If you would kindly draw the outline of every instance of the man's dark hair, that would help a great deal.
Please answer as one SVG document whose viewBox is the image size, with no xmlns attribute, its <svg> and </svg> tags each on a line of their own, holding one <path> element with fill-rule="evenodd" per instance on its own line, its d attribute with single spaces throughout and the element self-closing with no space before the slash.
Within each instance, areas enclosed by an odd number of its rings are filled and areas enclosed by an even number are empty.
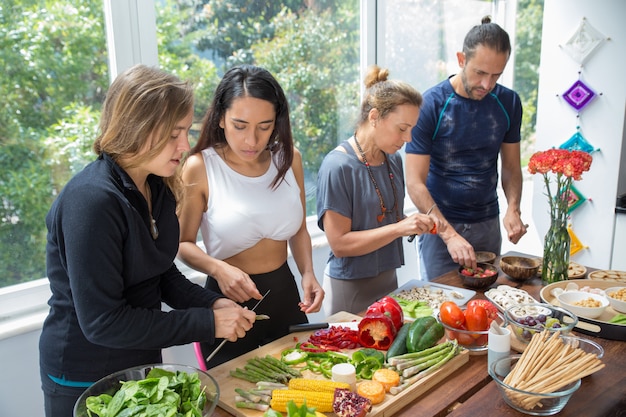
<svg viewBox="0 0 626 417">
<path fill-rule="evenodd" d="M 501 28 L 498 24 L 491 22 L 490 16 L 486 16 L 481 19 L 481 24 L 473 27 L 467 34 L 464 40 L 463 47 L 463 51 L 468 61 L 472 58 L 476 49 L 480 44 L 494 50 L 499 53 L 511 54 L 511 46 L 508 33 Z"/>
</svg>

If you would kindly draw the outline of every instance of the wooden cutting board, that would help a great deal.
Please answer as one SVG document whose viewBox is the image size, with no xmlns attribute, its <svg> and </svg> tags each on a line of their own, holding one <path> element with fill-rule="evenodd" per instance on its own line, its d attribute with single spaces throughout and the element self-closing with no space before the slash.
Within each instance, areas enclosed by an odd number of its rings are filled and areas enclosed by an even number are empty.
<svg viewBox="0 0 626 417">
<path fill-rule="evenodd" d="M 208 371 L 217 381 L 220 389 L 219 407 L 238 417 L 262 417 L 263 412 L 246 409 L 240 409 L 235 406 L 235 388 L 252 389 L 256 384 L 230 376 L 230 370 L 243 367 L 249 359 L 256 357 L 263 357 L 268 354 L 278 358 L 283 350 L 295 347 L 295 337 L 299 341 L 305 341 L 312 332 L 307 330 L 306 332 L 293 333 L 213 368 Z M 396 395 L 387 394 L 383 402 L 373 407 L 367 417 L 387 417 L 392 415 L 453 373 L 457 369 L 469 361 L 468 351 L 464 350 L 439 369 L 416 383 L 404 391 Z M 358 321 L 362 317 L 346 312 L 340 312 L 328 317 L 328 322 L 343 322 Z M 305 377 L 310 378 L 324 378 L 306 370 Z M 328 413 L 327 416 L 334 416 L 334 413 Z"/>
</svg>

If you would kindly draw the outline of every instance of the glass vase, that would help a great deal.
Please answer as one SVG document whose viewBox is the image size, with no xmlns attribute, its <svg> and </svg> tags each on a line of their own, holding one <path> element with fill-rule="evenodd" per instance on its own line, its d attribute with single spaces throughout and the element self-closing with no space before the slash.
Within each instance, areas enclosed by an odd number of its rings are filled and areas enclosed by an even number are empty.
<svg viewBox="0 0 626 417">
<path fill-rule="evenodd" d="M 545 236 L 544 241 L 542 272 L 542 280 L 544 284 L 548 284 L 568 279 L 568 272 L 570 252 L 570 237 L 567 228 L 567 222 L 566 218 L 558 218 L 551 221 L 550 227 Z"/>
</svg>

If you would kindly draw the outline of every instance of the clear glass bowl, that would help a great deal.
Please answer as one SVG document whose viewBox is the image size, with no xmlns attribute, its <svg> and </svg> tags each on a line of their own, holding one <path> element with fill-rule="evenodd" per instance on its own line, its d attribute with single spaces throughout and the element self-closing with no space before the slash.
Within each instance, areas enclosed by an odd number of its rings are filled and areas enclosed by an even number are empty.
<svg viewBox="0 0 626 417">
<path fill-rule="evenodd" d="M 489 329 L 482 331 L 473 331 L 457 329 L 450 326 L 442 322 L 438 314 L 437 319 L 444 326 L 445 335 L 448 340 L 457 340 L 458 344 L 471 352 L 486 352 L 488 348 L 488 339 Z M 498 316 L 495 320 L 502 328 L 507 326 L 506 318 L 501 313 L 497 313 Z M 463 312 L 465 312 L 465 308 L 462 308 Z"/>
<path fill-rule="evenodd" d="M 189 373 L 197 373 L 206 394 L 207 400 L 204 407 L 202 417 L 210 417 L 213 413 L 218 403 L 220 393 L 218 384 L 213 377 L 206 372 L 190 366 L 174 364 L 151 364 L 130 368 L 114 373 L 103 378 L 96 382 L 83 392 L 75 404 L 73 417 L 89 417 L 88 411 L 86 407 L 86 399 L 91 396 L 96 396 L 104 393 L 114 395 L 121 387 L 121 381 L 141 380 L 145 378 L 152 368 L 160 368 L 171 372 L 175 372 L 179 371 Z"/>
<path fill-rule="evenodd" d="M 505 316 L 513 332 L 518 340 L 526 344 L 530 342 L 532 335 L 538 332 L 547 331 L 564 335 L 568 335 L 578 322 L 577 316 L 568 310 L 550 304 L 542 303 L 530 303 L 528 304 L 519 304 L 512 306 L 505 310 Z M 522 324 L 518 320 L 527 316 L 537 317 L 540 313 L 550 318 L 554 318 L 559 320 L 561 327 L 555 328 L 554 327 L 534 326 Z"/>
<path fill-rule="evenodd" d="M 604 354 L 604 350 L 601 345 L 589 339 L 568 335 L 562 335 L 561 338 L 565 344 L 582 350 L 587 353 L 591 353 L 596 355 L 598 359 L 602 358 Z"/>
<path fill-rule="evenodd" d="M 520 354 L 506 356 L 492 362 L 488 369 L 489 374 L 496 383 L 504 401 L 512 408 L 522 413 L 531 415 L 542 416 L 548 416 L 556 414 L 564 408 L 571 397 L 581 384 L 580 378 L 557 391 L 544 394 L 521 390 L 513 387 L 505 383 L 504 380 L 521 356 Z"/>
</svg>

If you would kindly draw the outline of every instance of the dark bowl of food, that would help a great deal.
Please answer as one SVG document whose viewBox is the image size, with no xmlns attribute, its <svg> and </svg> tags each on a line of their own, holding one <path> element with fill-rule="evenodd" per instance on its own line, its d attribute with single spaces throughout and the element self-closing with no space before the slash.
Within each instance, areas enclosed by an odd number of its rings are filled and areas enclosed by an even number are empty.
<svg viewBox="0 0 626 417">
<path fill-rule="evenodd" d="M 190 407 L 189 412 L 202 417 L 208 417 L 212 415 L 218 403 L 220 391 L 217 382 L 206 372 L 186 365 L 168 364 L 151 364 L 131 368 L 114 373 L 99 380 L 84 391 L 75 404 L 73 417 L 85 417 L 103 415 L 107 415 L 107 408 L 109 404 L 118 403 L 120 411 L 134 409 L 138 414 L 140 408 L 159 407 L 160 415 L 183 415 L 182 407 Z"/>
<path fill-rule="evenodd" d="M 542 261 L 540 258 L 536 258 L 520 256 L 505 256 L 500 259 L 499 266 L 503 273 L 515 280 L 526 280 L 536 276 Z"/>
<path fill-rule="evenodd" d="M 479 263 L 485 263 L 494 264 L 495 261 L 497 257 L 496 253 L 487 251 L 477 251 L 475 252 L 476 258 L 476 262 Z"/>
<path fill-rule="evenodd" d="M 458 273 L 462 281 L 464 286 L 472 288 L 484 288 L 493 284 L 498 279 L 498 271 L 496 267 L 488 263 L 478 263 L 476 269 L 466 266 L 459 266 Z"/>
</svg>

